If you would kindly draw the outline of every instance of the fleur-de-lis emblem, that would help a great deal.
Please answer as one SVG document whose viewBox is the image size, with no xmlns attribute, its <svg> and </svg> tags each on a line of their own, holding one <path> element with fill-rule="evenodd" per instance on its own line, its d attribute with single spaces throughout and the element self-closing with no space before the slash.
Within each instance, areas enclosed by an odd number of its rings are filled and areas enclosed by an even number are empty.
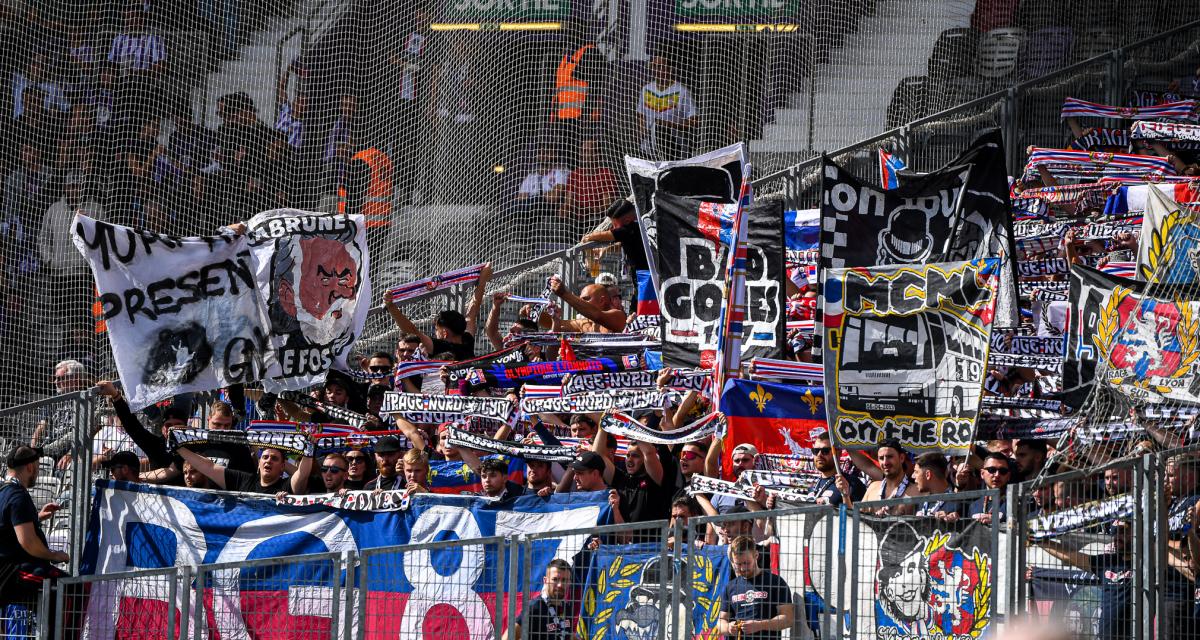
<svg viewBox="0 0 1200 640">
<path fill-rule="evenodd" d="M 808 389 L 803 396 L 803 400 L 808 406 L 811 413 L 815 415 L 819 407 L 823 401 L 823 398 L 815 395 L 811 389 Z"/>
<path fill-rule="evenodd" d="M 750 393 L 750 397 L 756 404 L 757 409 L 760 413 L 764 412 L 766 404 L 773 398 L 772 394 L 763 389 L 762 385 L 757 385 L 756 391 Z"/>
</svg>

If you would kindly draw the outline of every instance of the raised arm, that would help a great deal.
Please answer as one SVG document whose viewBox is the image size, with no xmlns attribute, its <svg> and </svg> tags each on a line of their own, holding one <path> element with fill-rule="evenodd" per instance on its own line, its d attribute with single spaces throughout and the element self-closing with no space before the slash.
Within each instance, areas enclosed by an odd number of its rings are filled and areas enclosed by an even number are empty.
<svg viewBox="0 0 1200 640">
<path fill-rule="evenodd" d="M 664 471 L 663 466 L 658 454 L 657 448 L 652 444 L 639 441 L 635 443 L 638 449 L 642 453 L 647 474 L 655 483 L 661 486 L 663 481 Z"/>
<path fill-rule="evenodd" d="M 308 493 L 309 479 L 312 472 L 314 461 L 312 456 L 305 455 L 301 459 L 294 472 L 289 479 L 292 494 L 302 495 Z"/>
<path fill-rule="evenodd" d="M 420 339 L 425 352 L 432 355 L 433 349 L 433 343 L 432 338 L 419 330 L 415 324 L 408 318 L 390 298 L 385 298 L 385 308 L 395 323 L 402 333 L 417 335 Z"/>
<path fill-rule="evenodd" d="M 482 269 L 474 290 L 472 299 L 465 313 L 467 323 L 467 327 L 466 331 L 473 336 L 477 336 L 478 321 L 478 317 L 482 302 L 488 283 L 492 276 L 492 270 L 491 263 L 485 263 Z"/>
<path fill-rule="evenodd" d="M 209 458 L 200 455 L 184 447 L 180 447 L 177 452 L 185 462 L 191 463 L 192 467 L 207 477 L 215 484 L 222 489 L 226 489 L 225 476 L 224 478 L 225 467 L 213 463 Z"/>
<path fill-rule="evenodd" d="M 594 304 L 579 297 L 569 290 L 559 278 L 551 278 L 550 285 L 553 292 L 569 305 L 585 317 L 603 326 L 607 329 L 614 332 L 620 332 L 624 330 L 626 319 L 624 312 L 614 309 L 602 310 Z"/>
<path fill-rule="evenodd" d="M 499 329 L 501 307 L 508 296 L 508 292 L 498 292 L 492 295 L 492 304 L 485 325 L 485 334 L 495 349 L 498 350 L 502 349 L 504 341 Z"/>
</svg>

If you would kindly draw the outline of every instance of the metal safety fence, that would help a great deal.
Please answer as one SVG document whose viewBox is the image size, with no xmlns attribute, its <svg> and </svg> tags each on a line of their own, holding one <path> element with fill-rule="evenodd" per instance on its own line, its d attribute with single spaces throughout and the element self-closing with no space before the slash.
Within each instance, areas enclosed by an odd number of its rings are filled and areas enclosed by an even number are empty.
<svg viewBox="0 0 1200 640">
<path fill-rule="evenodd" d="M 666 639 L 719 633 L 745 571 L 729 546 L 744 535 L 754 542 L 746 559 L 787 586 L 779 603 L 793 610 L 786 638 L 862 638 L 926 636 L 939 629 L 956 637 L 982 637 L 1018 619 L 1067 625 L 1077 638 L 1132 637 L 1171 639 L 1193 634 L 1194 549 L 1200 548 L 1192 522 L 1200 519 L 1200 445 L 1108 463 L 1000 488 L 836 506 L 808 505 L 791 508 L 483 538 L 443 539 L 436 532 L 453 528 L 454 510 L 432 512 L 412 527 L 420 544 L 357 549 L 349 536 L 321 535 L 328 553 L 201 564 L 194 558 L 164 558 L 165 568 L 62 578 L 35 608 L 32 637 L 247 637 L 268 629 L 277 636 L 314 638 L 429 637 L 514 638 L 548 623 L 544 611 L 531 606 L 554 592 L 562 608 L 553 615 L 585 639 L 608 637 L 619 627 L 627 638 Z M 224 558 L 269 553 L 270 531 Z M 557 578 L 551 560 L 566 562 Z"/>
</svg>

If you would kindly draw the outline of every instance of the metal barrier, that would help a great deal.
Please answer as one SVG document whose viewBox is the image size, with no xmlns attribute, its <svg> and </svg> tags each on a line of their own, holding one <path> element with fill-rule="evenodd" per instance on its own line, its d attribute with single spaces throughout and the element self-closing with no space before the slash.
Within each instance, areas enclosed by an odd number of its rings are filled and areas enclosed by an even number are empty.
<svg viewBox="0 0 1200 640">
<path fill-rule="evenodd" d="M 712 630 L 720 618 L 725 586 L 736 577 L 725 546 L 739 535 L 753 537 L 760 566 L 788 584 L 795 618 L 789 638 L 906 637 L 950 626 L 956 637 L 979 637 L 1026 613 L 1070 624 L 1080 638 L 1104 637 L 1115 628 L 1132 637 L 1173 639 L 1191 633 L 1191 581 L 1186 567 L 1191 518 L 1197 502 L 1198 445 L 988 490 L 860 503 L 849 507 L 813 506 L 537 533 L 533 535 L 448 540 L 357 550 L 327 539 L 328 553 L 194 566 L 177 557 L 169 568 L 64 578 L 40 602 L 38 629 L 53 619 L 54 638 L 109 637 L 160 630 L 168 637 L 237 637 L 263 624 L 288 637 L 340 638 L 517 637 L 517 628 L 530 629 L 529 608 L 544 588 L 534 568 L 558 557 L 572 566 L 566 614 L 582 637 L 591 638 L 618 621 L 631 637 L 660 638 L 692 637 Z M 932 504 L 942 517 L 896 516 L 897 509 Z M 155 602 L 132 611 L 117 606 L 126 597 Z"/>
</svg>

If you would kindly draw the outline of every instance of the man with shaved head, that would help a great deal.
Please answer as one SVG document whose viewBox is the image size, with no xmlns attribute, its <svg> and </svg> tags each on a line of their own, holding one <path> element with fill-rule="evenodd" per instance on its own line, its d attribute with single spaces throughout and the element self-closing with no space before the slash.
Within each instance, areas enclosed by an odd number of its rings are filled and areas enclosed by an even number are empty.
<svg viewBox="0 0 1200 640">
<path fill-rule="evenodd" d="M 626 323 L 626 313 L 612 298 L 606 286 L 598 284 L 589 284 L 582 289 L 581 293 L 577 296 L 567 288 L 560 278 L 552 277 L 549 283 L 551 290 L 583 317 L 573 320 L 561 321 L 555 318 L 553 330 L 564 332 L 595 332 L 610 333 L 623 331 Z"/>
</svg>

